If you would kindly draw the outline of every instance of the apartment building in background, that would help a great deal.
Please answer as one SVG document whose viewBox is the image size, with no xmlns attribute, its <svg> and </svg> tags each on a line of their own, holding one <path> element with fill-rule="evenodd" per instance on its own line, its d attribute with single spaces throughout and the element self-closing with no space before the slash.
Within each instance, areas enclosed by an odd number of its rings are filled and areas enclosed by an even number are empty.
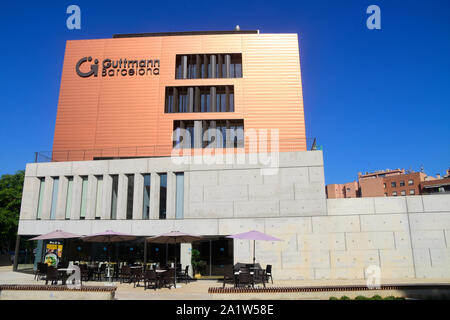
<svg viewBox="0 0 450 320">
<path fill-rule="evenodd" d="M 442 180 L 438 173 L 436 177 L 430 176 L 422 172 L 413 172 L 402 169 L 387 169 L 363 174 L 358 172 L 358 180 L 353 182 L 342 184 L 330 184 L 326 186 L 327 197 L 331 199 L 336 198 L 371 197 L 411 196 L 424 193 L 429 194 L 431 193 L 448 192 L 448 188 L 449 169 Z"/>
</svg>

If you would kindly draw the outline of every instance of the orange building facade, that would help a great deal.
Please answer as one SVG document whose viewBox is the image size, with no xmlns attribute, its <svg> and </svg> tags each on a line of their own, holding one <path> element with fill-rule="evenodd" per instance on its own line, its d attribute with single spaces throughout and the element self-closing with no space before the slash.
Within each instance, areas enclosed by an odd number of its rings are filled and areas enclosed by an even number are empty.
<svg viewBox="0 0 450 320">
<path fill-rule="evenodd" d="M 67 41 L 54 136 L 52 161 L 64 161 L 157 156 L 170 156 L 173 146 L 173 133 L 175 128 L 192 125 L 196 121 L 201 121 L 209 126 L 215 126 L 222 123 L 224 127 L 236 122 L 241 123 L 245 132 L 269 130 L 268 138 L 271 130 L 277 130 L 280 151 L 306 151 L 306 144 L 301 77 L 297 34 L 260 34 L 256 32 L 233 32 L 229 34 L 214 34 L 202 33 L 185 35 L 181 34 L 115 37 L 111 39 L 81 40 Z M 185 56 L 194 61 L 189 67 L 197 68 L 195 58 L 210 68 L 207 77 L 190 79 L 185 77 L 177 78 L 178 67 L 177 62 Z M 208 96 L 211 88 L 210 103 L 214 101 L 220 90 L 227 90 L 227 101 L 221 110 L 218 104 L 206 113 L 197 105 L 201 90 L 208 90 Z M 187 109 L 182 112 L 168 112 L 168 92 L 186 92 Z M 230 55 L 241 58 L 240 74 L 226 74 L 226 61 Z M 249 148 L 247 139 L 244 146 L 247 153 Z M 210 73 L 215 66 L 216 73 Z"/>
</svg>

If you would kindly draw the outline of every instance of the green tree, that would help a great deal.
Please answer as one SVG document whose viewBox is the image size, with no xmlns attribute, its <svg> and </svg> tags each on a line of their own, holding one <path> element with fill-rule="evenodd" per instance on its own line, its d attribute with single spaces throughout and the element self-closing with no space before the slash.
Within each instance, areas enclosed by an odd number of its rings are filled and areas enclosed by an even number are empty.
<svg viewBox="0 0 450 320">
<path fill-rule="evenodd" d="M 22 192 L 24 180 L 24 170 L 18 171 L 14 174 L 5 174 L 0 177 L 0 245 L 2 249 L 13 250 L 17 233 L 19 218 L 22 195 Z"/>
</svg>

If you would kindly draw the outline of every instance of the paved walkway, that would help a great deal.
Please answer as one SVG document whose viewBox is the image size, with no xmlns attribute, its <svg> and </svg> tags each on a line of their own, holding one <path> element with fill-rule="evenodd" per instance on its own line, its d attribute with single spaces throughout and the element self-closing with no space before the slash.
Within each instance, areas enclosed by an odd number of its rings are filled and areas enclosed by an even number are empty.
<svg viewBox="0 0 450 320">
<path fill-rule="evenodd" d="M 198 281 L 193 281 L 187 284 L 181 283 L 179 288 L 172 289 L 164 288 L 155 290 L 151 289 L 145 290 L 143 286 L 134 288 L 133 284 L 114 282 L 117 287 L 116 295 L 116 299 L 133 300 L 210 300 L 233 299 L 265 299 L 269 300 L 280 299 L 329 299 L 330 296 L 341 296 L 343 295 L 352 296 L 349 292 L 342 294 L 334 292 L 325 292 L 289 293 L 281 294 L 275 293 L 241 294 L 208 294 L 208 287 L 221 287 L 222 283 L 216 280 L 200 280 Z M 270 287 L 319 286 L 334 285 L 366 285 L 365 280 L 317 280 L 313 281 L 309 280 L 275 280 L 273 284 L 270 283 L 265 286 Z M 46 282 L 34 280 L 34 275 L 17 272 L 13 272 L 11 267 L 0 267 L 0 284 L 44 284 Z M 434 281 L 430 279 L 406 279 L 404 280 L 387 280 L 382 283 L 386 284 L 419 283 L 450 283 L 450 279 L 444 281 L 440 280 Z M 108 285 L 107 282 L 90 281 L 82 283 L 85 285 Z M 380 293 L 373 291 L 367 291 L 367 293 L 355 292 L 355 295 L 374 295 Z M 396 295 L 396 292 L 387 292 L 382 295 Z"/>
</svg>

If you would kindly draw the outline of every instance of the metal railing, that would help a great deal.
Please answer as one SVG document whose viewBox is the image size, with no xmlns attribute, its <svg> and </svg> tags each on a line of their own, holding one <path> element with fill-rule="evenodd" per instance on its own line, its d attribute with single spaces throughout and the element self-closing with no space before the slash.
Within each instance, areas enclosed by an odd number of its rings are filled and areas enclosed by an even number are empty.
<svg viewBox="0 0 450 320">
<path fill-rule="evenodd" d="M 45 162 L 77 161 L 100 160 L 131 158 L 148 157 L 160 157 L 177 155 L 172 151 L 181 150 L 179 155 L 197 155 L 199 149 L 206 150 L 211 154 L 228 153 L 231 149 L 238 153 L 238 150 L 244 150 L 248 153 L 255 152 L 273 152 L 272 143 L 270 140 L 264 141 L 259 140 L 256 145 L 250 143 L 247 138 L 243 148 L 233 148 L 215 147 L 182 149 L 167 145 L 128 146 L 123 146 L 89 149 L 67 150 L 39 151 L 35 152 L 34 163 Z M 323 148 L 317 144 L 316 138 L 308 138 L 304 139 L 288 139 L 280 140 L 273 146 L 277 148 L 277 151 L 286 152 L 304 150 L 320 150 Z"/>
</svg>

